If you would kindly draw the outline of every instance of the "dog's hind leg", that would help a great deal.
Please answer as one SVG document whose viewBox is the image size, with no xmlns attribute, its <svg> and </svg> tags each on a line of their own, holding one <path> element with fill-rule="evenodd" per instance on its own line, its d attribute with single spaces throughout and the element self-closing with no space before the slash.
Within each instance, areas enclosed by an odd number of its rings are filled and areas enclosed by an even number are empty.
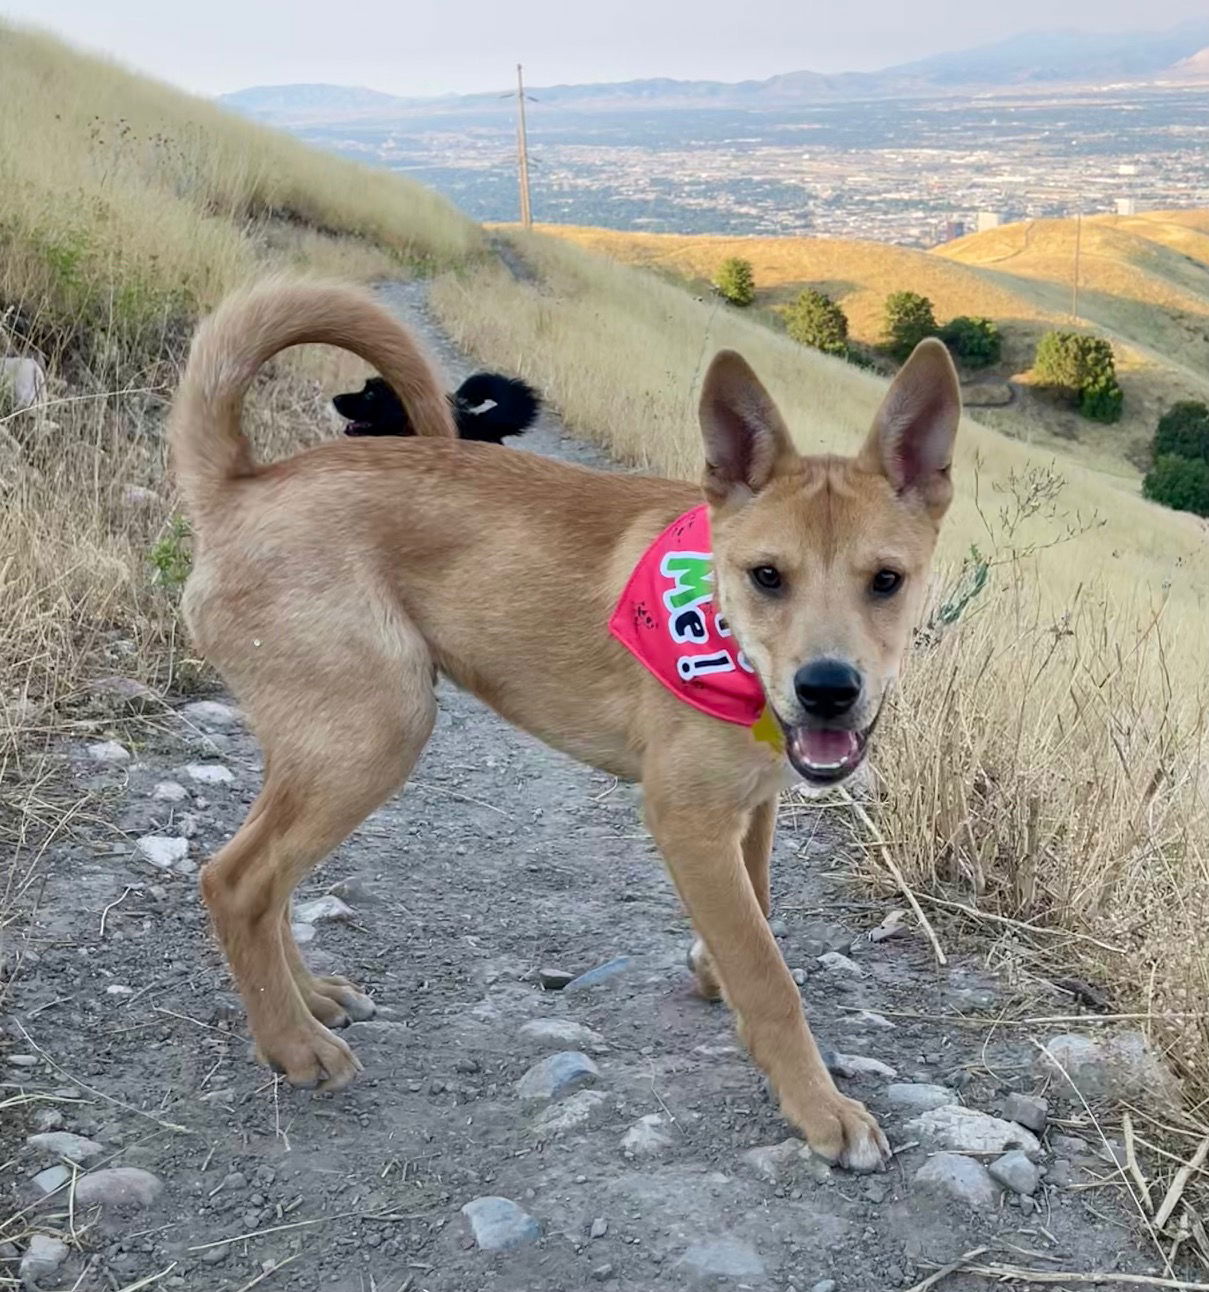
<svg viewBox="0 0 1209 1292">
<path fill-rule="evenodd" d="M 347 1045 L 322 1025 L 367 1016 L 368 1000 L 343 980 L 315 980 L 302 963 L 287 924 L 290 895 L 298 882 L 406 779 L 432 730 L 436 708 L 430 680 L 431 663 L 422 642 L 405 643 L 405 658 L 345 658 L 325 668 L 322 660 L 292 671 L 291 683 L 263 690 L 272 701 L 261 708 L 253 695 L 248 707 L 266 751 L 266 782 L 240 831 L 202 871 L 202 893 L 243 998 L 260 1057 L 285 1074 L 292 1085 L 336 1089 L 350 1081 L 360 1067 Z M 306 694 L 298 694 L 299 676 L 305 676 Z"/>
<path fill-rule="evenodd" d="M 757 806 L 751 813 L 742 844 L 744 866 L 761 910 L 767 920 L 771 911 L 769 874 L 771 853 L 776 821 L 777 799 L 775 798 Z M 704 941 L 698 936 L 690 949 L 688 963 L 696 978 L 699 993 L 707 1000 L 720 1000 L 722 995 L 720 980 Z"/>
</svg>

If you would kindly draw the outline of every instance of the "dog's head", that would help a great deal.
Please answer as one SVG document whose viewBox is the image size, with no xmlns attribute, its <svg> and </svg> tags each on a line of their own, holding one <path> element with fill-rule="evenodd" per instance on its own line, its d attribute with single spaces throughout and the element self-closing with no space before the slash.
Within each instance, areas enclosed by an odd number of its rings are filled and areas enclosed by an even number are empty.
<svg viewBox="0 0 1209 1292">
<path fill-rule="evenodd" d="M 951 358 L 941 342 L 923 341 L 896 377 L 875 419 L 871 434 L 856 458 L 800 456 L 779 412 L 747 363 L 734 351 L 717 354 L 706 377 L 699 410 L 706 457 L 704 488 L 710 507 L 718 601 L 784 732 L 789 760 L 801 777 L 816 785 L 838 784 L 859 767 L 918 617 L 940 524 L 951 500 L 950 461 L 960 414 L 959 386 Z"/>
<path fill-rule="evenodd" d="M 336 395 L 332 401 L 336 411 L 350 423 L 345 429 L 345 435 L 360 436 L 381 434 L 408 435 L 412 433 L 406 413 L 400 400 L 388 383 L 378 376 L 367 380 L 360 391 Z"/>
</svg>

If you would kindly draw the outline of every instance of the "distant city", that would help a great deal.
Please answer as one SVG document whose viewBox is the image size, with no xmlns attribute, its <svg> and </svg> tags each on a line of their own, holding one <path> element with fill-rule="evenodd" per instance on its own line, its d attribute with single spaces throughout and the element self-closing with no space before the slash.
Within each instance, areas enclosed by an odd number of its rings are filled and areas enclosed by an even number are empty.
<svg viewBox="0 0 1209 1292">
<path fill-rule="evenodd" d="M 1007 91 L 961 97 L 836 102 L 759 110 L 704 107 L 577 111 L 536 101 L 527 105 L 534 220 L 653 232 L 837 236 L 927 247 L 1007 220 L 1209 205 L 1209 85 Z M 293 125 L 299 137 L 344 155 L 406 173 L 445 194 L 476 219 L 502 222 L 518 219 L 515 126 L 498 103 L 479 111 L 412 111 L 402 118 Z"/>
</svg>

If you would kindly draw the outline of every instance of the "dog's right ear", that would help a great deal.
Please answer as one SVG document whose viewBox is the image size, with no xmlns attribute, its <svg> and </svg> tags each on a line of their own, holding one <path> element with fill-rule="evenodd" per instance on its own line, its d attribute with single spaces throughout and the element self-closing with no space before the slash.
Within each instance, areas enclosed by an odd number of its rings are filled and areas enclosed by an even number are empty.
<svg viewBox="0 0 1209 1292">
<path fill-rule="evenodd" d="M 747 363 L 736 351 L 722 350 L 714 357 L 703 383 L 699 412 L 706 462 L 703 486 L 708 501 L 715 506 L 744 503 L 763 489 L 779 471 L 798 458 L 785 424 L 770 396 Z"/>
</svg>

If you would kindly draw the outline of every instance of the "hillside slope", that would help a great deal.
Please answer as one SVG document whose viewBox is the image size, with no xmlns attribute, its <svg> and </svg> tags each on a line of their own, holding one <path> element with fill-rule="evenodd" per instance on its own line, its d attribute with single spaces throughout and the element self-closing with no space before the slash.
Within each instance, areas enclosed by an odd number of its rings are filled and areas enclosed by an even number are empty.
<svg viewBox="0 0 1209 1292">
<path fill-rule="evenodd" d="M 1202 360 L 1209 335 L 1209 212 L 1085 219 L 1080 237 L 1080 320 L 1113 341 L 1127 398 L 1125 417 L 1117 426 L 1099 427 L 1032 393 L 1026 381 L 1037 339 L 1046 329 L 1071 326 L 1075 225 L 1069 221 L 1035 221 L 976 234 L 928 252 L 884 244 L 821 238 L 733 238 L 621 233 L 608 230 L 543 225 L 544 231 L 621 260 L 692 281 L 702 292 L 724 258 L 740 255 L 752 262 L 759 291 L 758 304 L 775 310 L 807 286 L 824 291 L 844 305 L 856 340 L 871 346 L 881 340 L 885 296 L 907 288 L 929 296 L 941 321 L 959 314 L 987 315 L 1000 323 L 1005 342 L 1003 363 L 991 376 L 1016 379 L 1019 397 L 1011 408 L 979 410 L 982 421 L 1018 438 L 1052 448 L 1084 465 L 1136 482 L 1138 456 L 1164 407 L 1179 398 L 1209 398 L 1209 366 Z"/>
</svg>

